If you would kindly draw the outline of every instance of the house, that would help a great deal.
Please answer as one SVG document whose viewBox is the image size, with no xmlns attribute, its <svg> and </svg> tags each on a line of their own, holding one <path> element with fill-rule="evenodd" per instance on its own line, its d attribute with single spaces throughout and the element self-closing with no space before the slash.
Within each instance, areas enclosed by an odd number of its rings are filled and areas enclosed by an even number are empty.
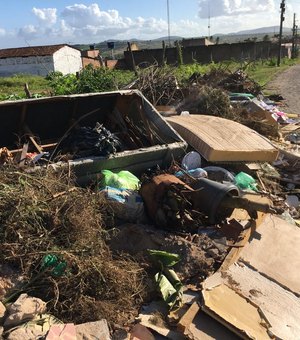
<svg viewBox="0 0 300 340">
<path fill-rule="evenodd" d="M 59 44 L 61 45 L 37 46 L 16 48 L 0 49 L 0 76 L 8 76 L 16 74 L 31 74 L 44 76 L 53 71 L 58 71 L 64 74 L 67 74 L 79 72 L 82 68 L 81 51 L 66 44 Z"/>
<path fill-rule="evenodd" d="M 103 60 L 100 54 L 99 48 L 98 50 L 97 48 L 96 50 L 95 45 L 90 45 L 90 49 L 89 50 L 81 51 L 82 62 L 83 68 L 87 66 L 87 65 L 91 65 L 95 68 L 100 67 L 103 65 Z"/>
</svg>

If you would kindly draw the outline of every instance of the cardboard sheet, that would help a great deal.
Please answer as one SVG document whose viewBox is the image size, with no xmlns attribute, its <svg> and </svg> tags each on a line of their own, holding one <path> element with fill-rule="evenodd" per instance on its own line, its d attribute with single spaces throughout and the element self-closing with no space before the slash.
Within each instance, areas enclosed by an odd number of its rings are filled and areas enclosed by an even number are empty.
<svg viewBox="0 0 300 340">
<path fill-rule="evenodd" d="M 299 296 L 300 286 L 299 280 L 300 258 L 299 243 L 300 245 L 300 229 L 273 215 L 265 215 L 263 221 L 257 228 L 252 230 L 252 235 L 243 248 L 239 248 L 239 252 L 224 261 L 227 265 L 223 265 L 219 271 L 205 280 L 203 284 L 203 293 L 204 301 L 203 310 L 209 315 L 233 331 L 237 332 L 237 330 L 246 332 L 245 338 L 252 338 L 261 339 L 265 335 L 260 327 L 261 323 L 257 315 L 261 317 L 268 336 L 278 339 L 291 340 L 299 338 L 300 330 L 300 300 Z M 249 319 L 244 319 L 245 312 Z"/>
<path fill-rule="evenodd" d="M 271 339 L 267 332 L 268 322 L 260 312 L 258 307 L 248 301 L 238 294 L 233 289 L 223 284 L 219 285 L 203 291 L 204 306 L 204 310 L 208 315 L 212 316 L 220 322 L 236 333 L 245 338 L 261 340 L 266 339 Z"/>
<path fill-rule="evenodd" d="M 298 339 L 300 332 L 300 299 L 293 294 L 249 267 L 240 263 L 235 263 L 229 267 L 227 271 L 222 273 L 218 272 L 206 280 L 204 285 L 205 289 L 211 289 L 216 286 L 221 284 L 225 284 L 238 291 L 244 297 L 258 306 L 270 324 L 269 333 L 274 335 L 276 339 L 283 339 L 287 340 Z"/>
<path fill-rule="evenodd" d="M 253 235 L 249 243 L 242 251 L 240 257 L 240 261 L 247 263 L 256 270 L 287 289 L 296 294 L 300 295 L 300 237 L 300 230 L 297 226 L 293 225 L 274 215 L 267 215 L 263 222 Z"/>
<path fill-rule="evenodd" d="M 279 151 L 266 139 L 253 130 L 245 126 L 233 121 L 218 117 L 203 115 L 188 115 L 186 116 L 175 116 L 166 118 L 168 122 L 179 134 L 182 138 L 204 157 L 208 161 L 220 162 L 243 161 L 266 161 L 270 162 L 276 160 Z"/>
</svg>

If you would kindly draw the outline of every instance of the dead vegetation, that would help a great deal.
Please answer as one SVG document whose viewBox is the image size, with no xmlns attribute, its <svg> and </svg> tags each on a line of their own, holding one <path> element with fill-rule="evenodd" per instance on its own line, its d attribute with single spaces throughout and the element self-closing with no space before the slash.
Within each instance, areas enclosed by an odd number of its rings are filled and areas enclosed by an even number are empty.
<svg viewBox="0 0 300 340">
<path fill-rule="evenodd" d="M 66 173 L 42 170 L 32 174 L 21 172 L 17 169 L 0 168 L 0 237 L 1 249 L 0 262 L 9 265 L 21 274 L 23 278 L 23 284 L 6 294 L 5 301 L 13 301 L 23 292 L 39 297 L 48 302 L 48 310 L 61 320 L 74 322 L 93 321 L 105 317 L 113 323 L 126 323 L 129 313 L 134 314 L 143 297 L 145 275 L 141 266 L 128 257 L 115 257 L 106 245 L 105 217 L 109 214 L 108 208 L 98 194 L 86 189 L 74 187 L 74 181 Z"/>
<path fill-rule="evenodd" d="M 222 64 L 218 67 L 214 67 L 208 72 L 204 74 L 197 72 L 193 73 L 187 80 L 185 77 L 178 77 L 176 68 L 167 66 L 163 67 L 154 64 L 140 71 L 137 81 L 131 86 L 140 90 L 147 99 L 154 105 L 179 105 L 183 102 L 186 102 L 195 91 L 203 95 L 203 102 L 209 98 L 211 102 L 213 99 L 220 100 L 222 90 L 224 97 L 227 92 L 240 92 L 251 93 L 255 95 L 259 94 L 262 90 L 261 86 L 248 76 L 241 68 L 234 71 L 230 71 L 227 66 Z M 213 90 L 218 94 L 217 99 Z M 211 95 L 214 98 L 210 99 Z M 224 98 L 221 98 L 223 103 Z"/>
<path fill-rule="evenodd" d="M 234 119 L 234 110 L 232 109 L 228 95 L 221 89 L 209 86 L 203 85 L 204 86 L 197 85 L 199 86 L 193 86 L 188 89 L 188 94 L 182 103 L 178 107 L 178 111 L 188 111 L 192 114 L 204 114 L 208 115 L 219 116 L 223 118 Z"/>
<path fill-rule="evenodd" d="M 135 87 L 139 89 L 148 100 L 154 105 L 174 105 L 183 100 L 184 96 L 182 92 L 179 87 L 178 81 L 176 77 L 176 69 L 168 67 L 159 67 L 156 65 L 152 65 L 140 72 Z"/>
</svg>

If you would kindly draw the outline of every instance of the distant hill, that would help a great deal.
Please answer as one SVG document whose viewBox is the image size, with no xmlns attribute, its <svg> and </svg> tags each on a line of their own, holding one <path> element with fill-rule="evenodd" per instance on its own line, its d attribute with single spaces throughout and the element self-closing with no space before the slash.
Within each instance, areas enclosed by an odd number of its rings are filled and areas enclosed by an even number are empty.
<svg viewBox="0 0 300 340">
<path fill-rule="evenodd" d="M 127 47 L 127 43 L 128 41 L 136 43 L 140 50 L 147 49 L 157 49 L 162 48 L 162 41 L 165 41 L 166 45 L 168 45 L 169 36 L 165 36 L 149 40 L 141 40 L 133 38 L 132 39 L 124 40 L 111 39 L 97 43 L 95 44 L 95 48 L 99 49 L 104 57 L 112 57 L 112 51 L 108 48 L 107 43 L 113 41 L 115 42 L 115 47 L 113 51 L 113 56 L 116 58 L 122 58 Z M 212 41 L 216 41 L 218 37 L 218 43 L 233 43 L 249 41 L 260 41 L 264 40 L 265 36 L 268 35 L 268 39 L 272 39 L 275 34 L 276 36 L 279 32 L 279 26 L 272 26 L 268 27 L 263 27 L 250 30 L 245 30 L 232 33 L 228 34 L 214 34 L 211 38 Z M 177 36 L 170 36 L 171 46 L 174 46 L 175 41 L 179 41 L 183 39 L 183 37 Z M 78 44 L 74 46 L 82 50 L 88 50 L 90 45 L 88 44 Z M 291 35 L 291 28 L 284 27 L 283 30 L 283 34 L 286 36 Z"/>
<path fill-rule="evenodd" d="M 279 32 L 279 26 L 272 26 L 268 27 L 263 27 L 255 29 L 250 30 L 246 30 L 240 31 L 233 33 L 228 34 L 230 35 L 236 35 L 255 34 L 278 34 Z M 283 33 L 290 33 L 292 29 L 284 27 L 283 29 Z"/>
</svg>

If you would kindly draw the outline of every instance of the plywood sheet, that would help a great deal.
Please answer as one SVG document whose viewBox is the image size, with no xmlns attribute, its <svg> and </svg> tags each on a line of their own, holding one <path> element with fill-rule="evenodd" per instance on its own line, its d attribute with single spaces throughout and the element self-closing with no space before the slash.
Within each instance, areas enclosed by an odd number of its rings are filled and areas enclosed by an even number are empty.
<svg viewBox="0 0 300 340">
<path fill-rule="evenodd" d="M 268 277 L 282 286 L 295 293 L 300 295 L 300 230 L 297 226 L 293 225 L 274 215 L 267 215 L 263 222 L 253 235 L 249 242 L 249 244 L 245 246 L 240 255 L 240 261 L 247 263 L 253 268 L 267 277 Z"/>
<path fill-rule="evenodd" d="M 189 339 L 200 340 L 239 340 L 240 337 L 231 332 L 231 331 L 206 314 L 204 312 L 200 311 L 195 318 L 189 328 L 187 333 Z"/>
<path fill-rule="evenodd" d="M 235 263 L 228 268 L 225 272 L 215 274 L 206 280 L 204 284 L 205 289 L 211 289 L 217 285 L 225 284 L 238 291 L 245 299 L 250 301 L 258 306 L 270 324 L 270 326 L 268 330 L 270 334 L 274 334 L 276 339 L 283 339 L 287 340 L 298 339 L 300 332 L 300 299 L 293 294 L 246 265 Z"/>
<path fill-rule="evenodd" d="M 265 319 L 268 335 L 277 339 L 293 340 L 299 338 L 300 330 L 300 300 L 299 296 L 300 288 L 299 278 L 300 260 L 300 251 L 298 246 L 300 242 L 300 229 L 273 215 L 266 215 L 263 221 L 254 231 L 246 245 L 240 251 L 235 258 L 235 263 L 228 261 L 229 266 L 222 266 L 220 270 L 203 282 L 203 294 L 213 298 L 213 308 L 208 305 L 209 300 L 204 300 L 204 311 L 231 329 L 243 329 L 247 332 L 247 327 L 251 327 L 251 332 L 258 332 L 254 322 L 246 326 L 241 315 L 237 315 L 235 309 L 241 310 L 246 303 L 256 306 L 260 316 Z M 248 312 L 251 320 L 258 320 L 256 310 L 252 308 Z M 240 298 L 244 301 L 241 305 Z M 237 299 L 233 292 L 237 294 Z M 237 322 L 241 326 L 237 327 Z"/>
<path fill-rule="evenodd" d="M 266 139 L 253 130 L 245 126 L 233 121 L 218 117 L 203 115 L 189 115 L 185 116 L 176 116 L 167 118 L 167 120 L 176 131 L 180 134 L 182 138 L 203 156 L 206 160 L 215 162 L 246 161 L 275 161 L 278 155 L 278 150 Z"/>
<path fill-rule="evenodd" d="M 224 284 L 221 284 L 209 289 L 202 291 L 204 303 L 204 311 L 224 325 L 244 338 L 261 340 L 266 339 L 271 339 L 268 333 L 268 322 L 260 312 L 258 307 L 248 301 L 234 290 Z"/>
</svg>

